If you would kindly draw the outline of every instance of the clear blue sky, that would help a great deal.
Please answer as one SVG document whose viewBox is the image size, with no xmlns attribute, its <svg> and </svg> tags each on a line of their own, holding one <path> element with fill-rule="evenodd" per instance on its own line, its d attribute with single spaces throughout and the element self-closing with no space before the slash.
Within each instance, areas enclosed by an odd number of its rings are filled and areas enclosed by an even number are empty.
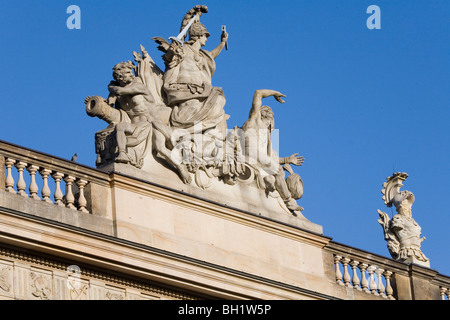
<svg viewBox="0 0 450 320">
<path fill-rule="evenodd" d="M 413 217 L 421 226 L 425 238 L 421 249 L 430 259 L 432 268 L 450 276 L 449 232 L 450 212 L 447 205 L 450 188 L 449 158 L 450 122 L 450 1 L 321 0 L 317 1 L 177 1 L 62 0 L 54 1 L 0 0 L 0 33 L 3 79 L 1 88 L 2 106 L 0 139 L 68 159 L 77 151 L 79 163 L 95 166 L 94 133 L 106 127 L 106 122 L 86 116 L 83 100 L 88 95 L 106 95 L 113 65 L 124 60 L 133 60 L 132 52 L 143 44 L 155 61 L 163 68 L 161 55 L 151 38 L 177 35 L 183 15 L 196 4 L 207 4 L 210 12 L 200 18 L 211 34 L 205 49 L 212 49 L 219 43 L 221 25 L 227 25 L 230 47 L 217 58 L 217 70 L 212 84 L 223 88 L 227 99 L 226 112 L 231 115 L 228 126 L 241 126 L 247 118 L 253 93 L 257 89 L 275 89 L 287 95 L 286 103 L 281 105 L 271 98 L 264 102 L 275 111 L 275 125 L 280 131 L 280 154 L 285 157 L 297 151 L 306 158 L 304 165 L 293 169 L 303 177 L 305 192 L 299 204 L 305 208 L 304 215 L 310 220 L 323 226 L 324 234 L 339 242 L 389 257 L 376 209 L 392 213 L 383 203 L 380 191 L 386 178 L 395 171 L 407 172 L 409 176 L 403 189 L 412 191 L 417 199 L 413 207 Z M 81 8 L 81 30 L 68 30 L 66 8 L 73 3 Z M 369 30 L 366 25 L 368 5 L 377 4 L 381 10 L 381 30 Z"/>
</svg>

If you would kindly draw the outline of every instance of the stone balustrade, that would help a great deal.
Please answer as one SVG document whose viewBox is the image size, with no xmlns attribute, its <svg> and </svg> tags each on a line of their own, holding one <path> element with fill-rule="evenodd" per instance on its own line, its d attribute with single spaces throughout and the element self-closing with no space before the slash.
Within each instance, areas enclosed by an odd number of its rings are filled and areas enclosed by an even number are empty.
<svg viewBox="0 0 450 320">
<path fill-rule="evenodd" d="M 60 172 L 47 166 L 41 166 L 37 165 L 32 162 L 26 162 L 16 158 L 7 157 L 5 160 L 6 173 L 5 184 L 5 190 L 11 193 L 16 193 L 22 196 L 44 201 L 50 203 L 54 203 L 57 205 L 84 212 L 88 212 L 87 208 L 87 201 L 84 193 L 84 189 L 89 182 L 83 178 L 77 177 L 67 172 Z M 49 186 L 49 178 L 54 180 L 55 186 L 53 192 Z M 17 169 L 18 177 L 16 182 L 13 173 L 13 168 Z M 30 179 L 28 184 L 25 179 L 25 172 L 28 171 Z M 40 175 L 42 183 L 40 188 L 37 182 L 37 175 Z M 64 193 L 60 185 L 63 181 L 65 184 Z M 51 199 L 53 194 L 53 200 Z"/>
<path fill-rule="evenodd" d="M 394 271 L 390 271 L 387 266 L 381 266 L 369 261 L 360 261 L 348 257 L 335 254 L 334 256 L 335 274 L 336 282 L 340 285 L 355 289 L 376 296 L 380 296 L 387 299 L 395 300 L 393 288 L 391 284 L 391 277 Z"/>
<path fill-rule="evenodd" d="M 92 203 L 90 203 L 92 197 L 85 193 L 87 189 L 91 190 L 91 184 L 94 183 L 105 185 L 105 178 L 103 174 L 92 168 L 78 164 L 75 162 L 59 158 L 4 142 L 0 140 L 0 163 L 2 168 L 0 171 L 4 171 L 0 179 L 0 186 L 7 192 L 15 194 L 19 196 L 49 203 L 86 213 L 92 213 Z"/>
<path fill-rule="evenodd" d="M 438 271 L 425 267 L 413 264 L 408 264 L 346 245 L 331 241 L 324 249 L 324 256 L 326 263 L 328 276 L 330 280 L 336 283 L 346 294 L 348 299 L 356 299 L 415 300 L 449 300 L 450 288 L 450 277 L 439 273 Z M 349 289 L 352 293 L 349 297 Z"/>
<path fill-rule="evenodd" d="M 442 287 L 441 285 L 440 290 L 441 300 L 450 300 L 450 287 Z"/>
</svg>

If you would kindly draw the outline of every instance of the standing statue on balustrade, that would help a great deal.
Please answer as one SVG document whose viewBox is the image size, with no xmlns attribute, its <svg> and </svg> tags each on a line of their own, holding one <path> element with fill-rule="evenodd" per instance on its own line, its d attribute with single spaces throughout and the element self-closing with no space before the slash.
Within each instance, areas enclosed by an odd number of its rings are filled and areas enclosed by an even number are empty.
<svg viewBox="0 0 450 320">
<path fill-rule="evenodd" d="M 408 190 L 399 191 L 408 176 L 406 173 L 398 172 L 387 178 L 387 180 L 383 185 L 382 193 L 384 202 L 387 206 L 396 208 L 397 214 L 390 219 L 386 213 L 378 210 L 380 219 L 378 221 L 383 228 L 385 239 L 387 242 L 388 249 L 393 259 L 408 263 L 415 263 L 426 267 L 430 267 L 429 259 L 425 256 L 421 250 L 421 244 L 426 238 L 421 236 L 421 228 L 412 217 L 412 212 L 411 208 L 415 200 L 414 194 Z"/>
</svg>

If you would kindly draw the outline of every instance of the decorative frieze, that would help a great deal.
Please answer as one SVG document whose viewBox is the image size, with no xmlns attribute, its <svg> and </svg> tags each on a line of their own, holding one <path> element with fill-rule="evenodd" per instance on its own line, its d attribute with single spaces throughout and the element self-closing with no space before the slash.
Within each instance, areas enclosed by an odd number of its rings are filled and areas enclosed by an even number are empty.
<svg viewBox="0 0 450 320">
<path fill-rule="evenodd" d="M 34 269 L 29 274 L 30 278 L 29 279 L 31 292 L 30 298 L 40 300 L 49 300 L 53 298 L 52 281 L 52 272 L 47 270 Z"/>
<path fill-rule="evenodd" d="M 13 289 L 13 267 L 12 263 L 0 260 L 0 295 L 2 295 L 8 297 L 12 297 L 14 296 Z"/>
<path fill-rule="evenodd" d="M 8 299 L 25 300 L 133 300 L 177 299 L 187 300 L 197 299 L 199 298 L 185 293 L 151 284 L 87 268 L 81 268 L 75 265 L 70 265 L 51 259 L 0 247 L 0 300 Z"/>
</svg>

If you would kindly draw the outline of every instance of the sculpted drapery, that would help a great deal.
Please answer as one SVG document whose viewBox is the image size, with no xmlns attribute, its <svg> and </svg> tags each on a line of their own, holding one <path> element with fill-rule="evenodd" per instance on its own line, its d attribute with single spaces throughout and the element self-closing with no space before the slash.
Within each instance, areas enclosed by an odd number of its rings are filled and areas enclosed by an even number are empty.
<svg viewBox="0 0 450 320">
<path fill-rule="evenodd" d="M 96 135 L 96 147 L 98 155 L 97 165 L 107 164 L 112 161 L 142 168 L 146 157 L 156 156 L 164 160 L 174 168 L 184 183 L 189 184 L 193 181 L 203 189 L 210 187 L 211 179 L 221 180 L 230 186 L 239 183 L 254 183 L 257 188 L 264 190 L 265 196 L 278 197 L 289 212 L 304 210 L 295 202 L 303 195 L 303 184 L 301 178 L 294 174 L 288 164 L 301 165 L 304 159 L 296 154 L 286 158 L 279 158 L 271 143 L 271 133 L 273 129 L 274 117 L 270 107 L 260 107 L 262 97 L 273 96 L 281 103 L 280 96 L 284 96 L 273 90 L 256 90 L 248 121 L 240 128 L 227 129 L 228 116 L 224 109 L 226 101 L 223 89 L 212 85 L 212 78 L 216 70 L 215 60 L 226 46 L 228 35 L 223 27 L 220 44 L 211 51 L 203 49 L 210 34 L 200 20 L 200 16 L 208 11 L 206 6 L 196 6 L 187 12 L 181 24 L 180 33 L 177 37 L 170 37 L 171 43 L 161 37 L 151 38 L 159 45 L 158 49 L 163 52 L 164 72 L 159 68 L 141 45 L 141 53 L 133 52 L 137 67 L 130 61 L 115 65 L 114 79 L 108 87 L 110 94 L 107 100 L 97 96 L 86 98 L 86 111 L 91 116 L 97 116 L 109 123 L 109 127 Z M 290 173 L 290 181 L 285 180 L 285 170 Z M 250 152 L 248 147 L 257 149 Z M 252 159 L 251 154 L 258 154 Z"/>
</svg>

